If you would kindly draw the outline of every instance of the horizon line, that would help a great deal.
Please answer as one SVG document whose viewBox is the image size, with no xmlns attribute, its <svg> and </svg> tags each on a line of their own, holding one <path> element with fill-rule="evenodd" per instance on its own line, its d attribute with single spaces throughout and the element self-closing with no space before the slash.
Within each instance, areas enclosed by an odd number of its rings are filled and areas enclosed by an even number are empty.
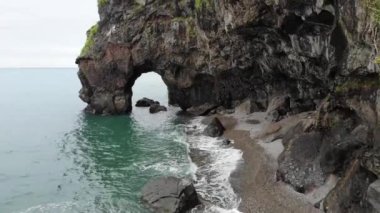
<svg viewBox="0 0 380 213">
<path fill-rule="evenodd" d="M 23 67 L 25 66 L 21 67 L 0 67 L 0 69 L 49 69 L 53 68 L 58 69 L 66 69 L 70 68 L 70 69 L 74 68 L 78 68 L 79 67 L 71 66 L 73 67 L 65 66 L 29 66 L 31 67 L 27 66 Z"/>
</svg>

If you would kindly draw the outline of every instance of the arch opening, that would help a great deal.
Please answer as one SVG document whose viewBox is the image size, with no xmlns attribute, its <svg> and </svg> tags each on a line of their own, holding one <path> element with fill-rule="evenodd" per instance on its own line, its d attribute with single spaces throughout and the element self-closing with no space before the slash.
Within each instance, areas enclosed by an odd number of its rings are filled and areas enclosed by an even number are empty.
<svg viewBox="0 0 380 213">
<path fill-rule="evenodd" d="M 168 106 L 169 100 L 168 92 L 168 88 L 166 84 L 164 82 L 161 76 L 155 72 L 151 71 L 152 72 L 147 72 L 143 73 L 135 79 L 135 80 L 132 86 L 132 106 L 134 107 L 137 101 L 145 97 L 153 100 L 156 101 L 160 102 L 161 105 Z"/>
</svg>

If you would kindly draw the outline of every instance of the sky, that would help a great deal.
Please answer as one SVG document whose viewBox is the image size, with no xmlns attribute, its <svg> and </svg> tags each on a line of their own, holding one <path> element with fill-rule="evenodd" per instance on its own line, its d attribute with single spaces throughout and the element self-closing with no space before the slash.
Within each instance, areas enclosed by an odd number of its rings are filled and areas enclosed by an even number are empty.
<svg viewBox="0 0 380 213">
<path fill-rule="evenodd" d="M 0 67 L 75 67 L 75 60 L 79 53 L 86 39 L 86 31 L 98 21 L 99 17 L 97 11 L 97 0 L 0 0 Z"/>
</svg>

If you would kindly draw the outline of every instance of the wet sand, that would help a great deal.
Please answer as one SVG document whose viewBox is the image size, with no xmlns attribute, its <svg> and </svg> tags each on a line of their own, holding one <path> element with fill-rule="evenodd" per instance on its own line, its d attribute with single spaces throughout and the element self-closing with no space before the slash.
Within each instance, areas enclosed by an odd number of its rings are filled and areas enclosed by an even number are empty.
<svg viewBox="0 0 380 213">
<path fill-rule="evenodd" d="M 269 124 L 265 122 L 263 113 L 255 113 L 250 115 L 246 115 L 242 113 L 236 113 L 230 116 L 218 116 L 224 125 L 228 127 L 224 135 L 234 141 L 234 147 L 243 151 L 243 161 L 239 167 L 230 178 L 235 191 L 239 194 L 242 200 L 239 209 L 243 213 L 286 213 L 290 212 L 295 213 L 307 213 L 320 212 L 318 209 L 314 208 L 312 204 L 307 201 L 307 197 L 303 194 L 298 193 L 282 182 L 276 181 L 277 159 L 283 148 L 281 141 L 280 139 L 270 143 L 264 143 L 257 139 L 253 139 Z"/>
</svg>

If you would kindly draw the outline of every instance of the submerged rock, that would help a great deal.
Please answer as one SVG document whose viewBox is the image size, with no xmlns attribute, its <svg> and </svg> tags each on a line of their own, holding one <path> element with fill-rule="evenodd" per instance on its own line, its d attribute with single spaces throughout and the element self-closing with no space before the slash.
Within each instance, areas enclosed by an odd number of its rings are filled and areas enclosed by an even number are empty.
<svg viewBox="0 0 380 213">
<path fill-rule="evenodd" d="M 149 112 L 153 114 L 156 113 L 163 111 L 167 111 L 167 108 L 164 106 L 162 106 L 158 104 L 154 104 L 150 106 L 149 111 Z"/>
<path fill-rule="evenodd" d="M 218 118 L 215 117 L 211 122 L 205 129 L 203 133 L 207 136 L 212 137 L 218 137 L 222 136 L 225 130 L 224 126 L 223 125 Z"/>
<path fill-rule="evenodd" d="M 199 199 L 196 191 L 193 185 L 190 180 L 181 179 L 173 177 L 161 177 L 156 179 L 155 179 L 146 184 L 142 190 L 142 199 L 147 205 L 150 208 L 155 212 L 160 213 L 183 213 L 188 211 L 200 204 L 200 200 Z"/>
<path fill-rule="evenodd" d="M 158 104 L 159 106 L 160 103 L 151 99 L 145 98 L 145 97 L 137 101 L 135 106 L 138 107 L 149 107 L 155 104 Z"/>
</svg>

